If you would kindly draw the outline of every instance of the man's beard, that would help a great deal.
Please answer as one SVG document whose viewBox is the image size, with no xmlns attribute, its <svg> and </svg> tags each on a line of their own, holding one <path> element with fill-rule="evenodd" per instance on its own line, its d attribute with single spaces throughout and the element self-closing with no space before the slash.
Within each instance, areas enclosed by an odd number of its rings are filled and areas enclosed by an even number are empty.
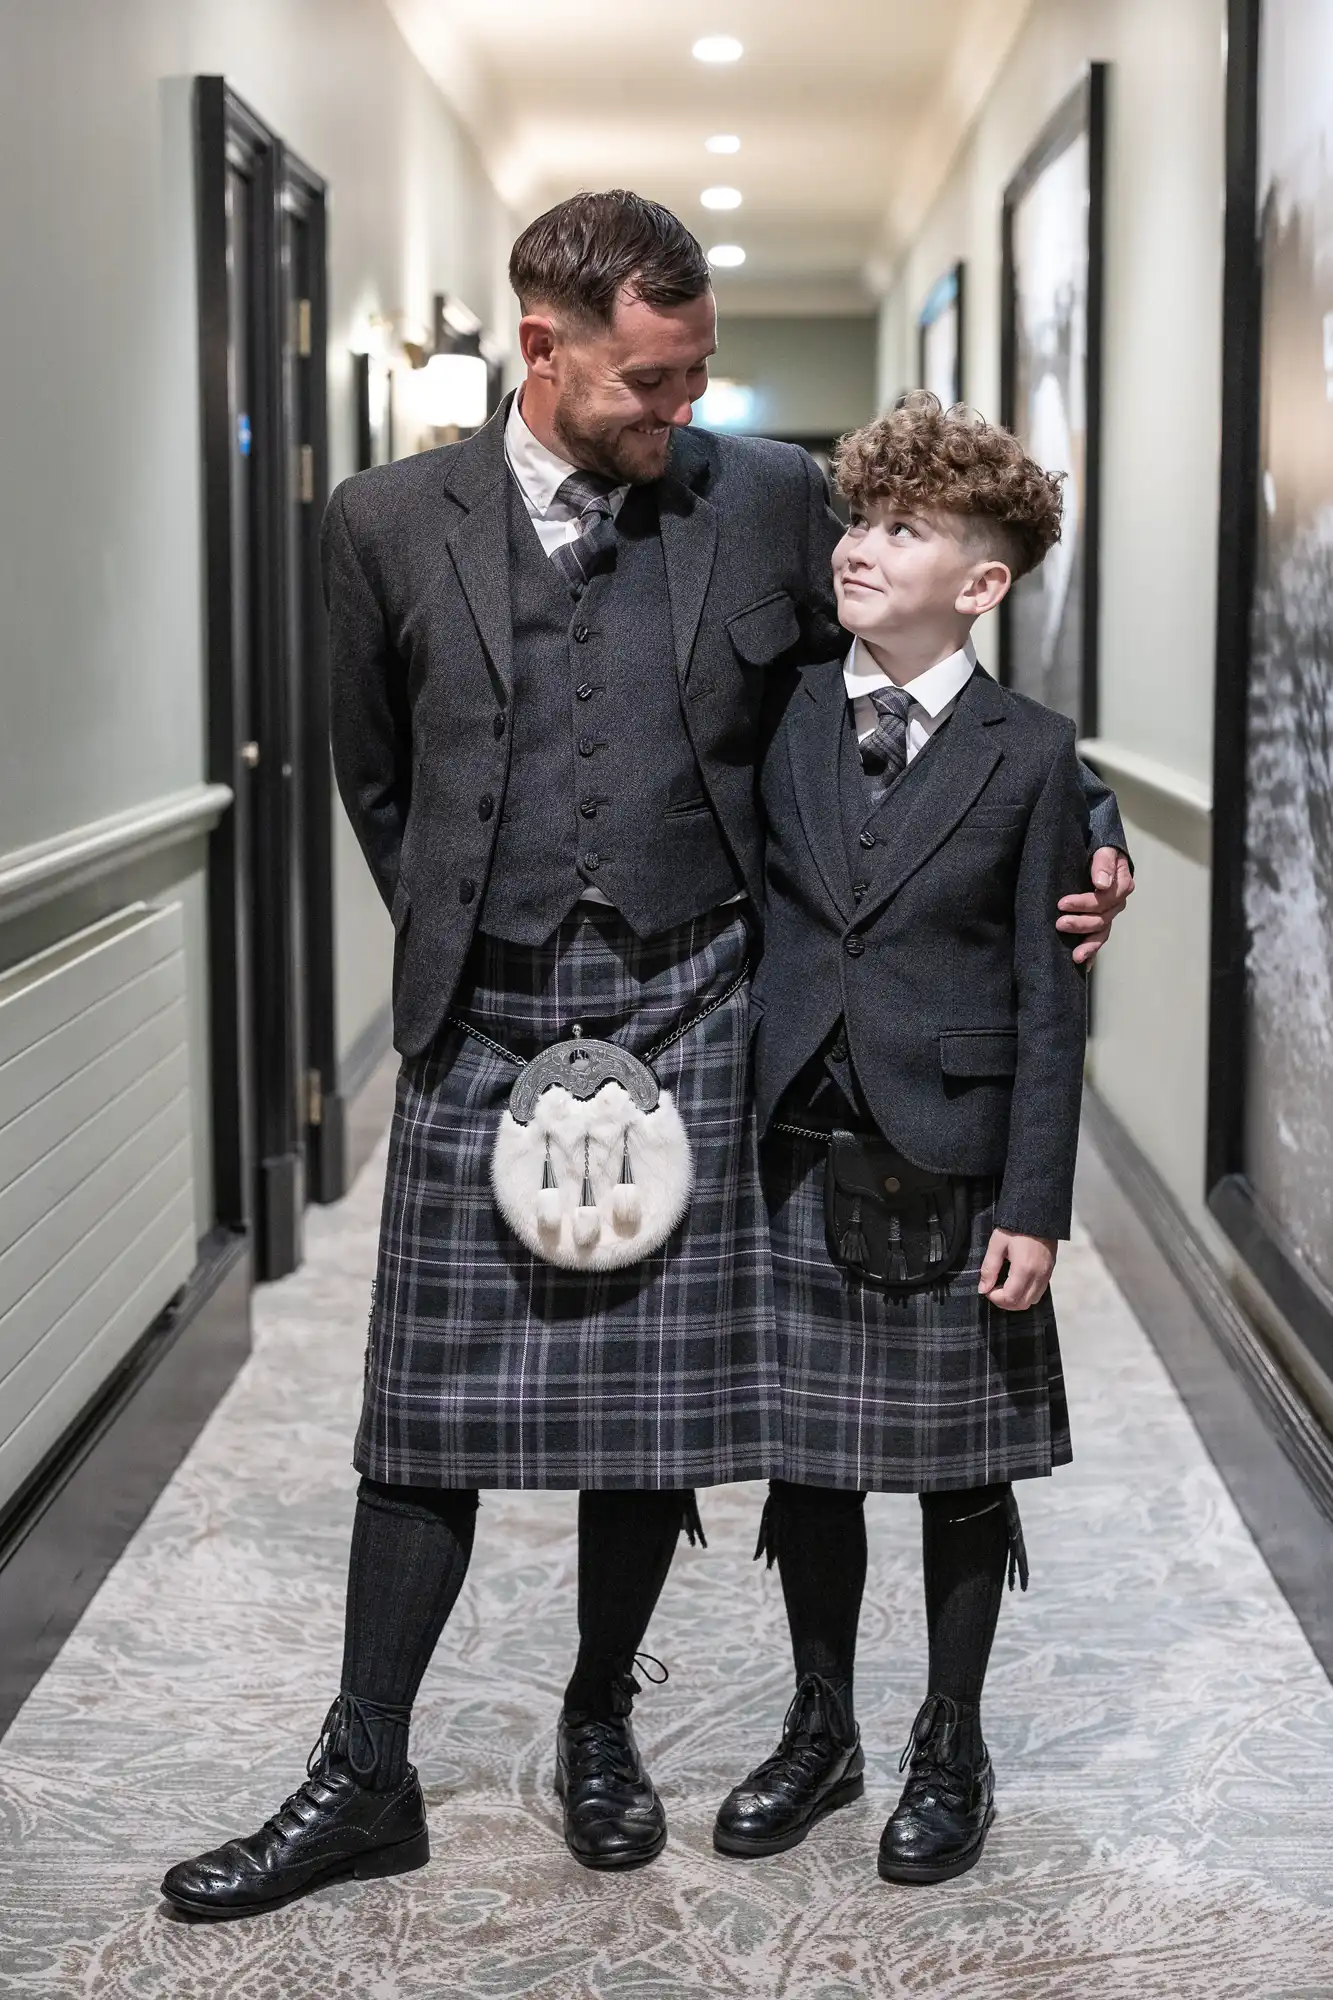
<svg viewBox="0 0 1333 2000">
<path fill-rule="evenodd" d="M 612 421 L 600 423 L 586 421 L 572 395 L 553 413 L 552 426 L 571 462 L 581 469 L 598 473 L 615 481 L 617 485 L 649 484 L 660 478 L 665 467 L 666 452 L 662 452 L 656 466 L 646 466 L 642 458 L 631 457 L 625 427 Z"/>
</svg>

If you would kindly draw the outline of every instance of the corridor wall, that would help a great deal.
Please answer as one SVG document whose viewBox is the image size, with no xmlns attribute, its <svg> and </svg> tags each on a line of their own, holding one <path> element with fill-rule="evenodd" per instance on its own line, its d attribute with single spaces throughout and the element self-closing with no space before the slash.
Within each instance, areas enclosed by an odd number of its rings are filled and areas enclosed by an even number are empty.
<svg viewBox="0 0 1333 2000">
<path fill-rule="evenodd" d="M 1204 1208 L 1210 899 L 1210 840 L 1221 351 L 1225 10 L 1222 0 L 1039 0 L 882 307 L 879 332 L 879 405 L 916 380 L 916 317 L 935 280 L 959 257 L 967 264 L 965 371 L 969 400 L 994 419 L 1000 414 L 1001 205 L 1005 186 L 1046 121 L 1094 59 L 1109 62 L 1103 387 L 1099 741 L 1103 768 L 1119 792 L 1140 876 L 1131 910 L 1097 969 L 1090 1073 L 1095 1086 L 1206 1239 L 1227 1254 Z"/>
<path fill-rule="evenodd" d="M 374 313 L 400 310 L 428 324 L 433 291 L 456 292 L 499 328 L 509 323 L 497 289 L 511 228 L 470 140 L 406 46 L 380 0 L 69 0 L 57 8 L 0 0 L 0 182 L 8 194 L 0 236 L 4 477 L 0 484 L 0 972 L 135 901 L 180 904 L 185 978 L 196 1238 L 211 1227 L 205 837 L 225 803 L 205 786 L 199 407 L 191 77 L 219 72 L 329 184 L 330 480 L 353 470 L 355 443 L 350 351 Z M 386 1020 L 392 932 L 340 808 L 335 805 L 338 1039 L 344 1055 Z"/>
</svg>

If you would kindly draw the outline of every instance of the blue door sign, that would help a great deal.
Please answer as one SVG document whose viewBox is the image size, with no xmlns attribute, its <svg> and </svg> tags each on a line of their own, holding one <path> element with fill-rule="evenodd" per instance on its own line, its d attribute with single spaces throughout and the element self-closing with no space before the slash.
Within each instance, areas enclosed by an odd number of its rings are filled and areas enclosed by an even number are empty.
<svg viewBox="0 0 1333 2000">
<path fill-rule="evenodd" d="M 252 432 L 250 420 L 247 413 L 241 412 L 237 419 L 237 439 L 240 456 L 248 458 L 251 452 Z"/>
</svg>

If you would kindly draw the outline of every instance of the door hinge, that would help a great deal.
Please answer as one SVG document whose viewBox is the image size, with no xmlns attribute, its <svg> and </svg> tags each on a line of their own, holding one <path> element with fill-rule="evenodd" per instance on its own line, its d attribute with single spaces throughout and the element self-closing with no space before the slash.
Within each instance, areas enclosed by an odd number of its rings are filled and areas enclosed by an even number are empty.
<svg viewBox="0 0 1333 2000">
<path fill-rule="evenodd" d="M 312 351 L 312 308 L 310 299 L 303 298 L 296 300 L 297 329 L 296 350 L 299 358 L 310 358 Z"/>
<path fill-rule="evenodd" d="M 306 1121 L 309 1126 L 316 1127 L 322 1125 L 323 1109 L 322 1076 L 318 1069 L 310 1069 L 307 1073 L 307 1092 Z"/>
<path fill-rule="evenodd" d="M 313 445 L 303 443 L 299 448 L 298 461 L 299 469 L 298 484 L 299 497 L 302 503 L 311 503 L 314 499 L 314 456 Z"/>
</svg>

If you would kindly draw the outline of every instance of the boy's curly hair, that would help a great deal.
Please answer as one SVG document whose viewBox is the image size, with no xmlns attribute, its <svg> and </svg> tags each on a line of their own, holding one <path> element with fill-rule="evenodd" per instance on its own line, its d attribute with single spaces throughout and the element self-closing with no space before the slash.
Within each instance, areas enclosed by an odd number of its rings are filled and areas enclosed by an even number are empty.
<svg viewBox="0 0 1333 2000">
<path fill-rule="evenodd" d="M 976 539 L 1007 564 L 1016 580 L 1037 568 L 1061 535 L 1063 475 L 1044 471 L 1010 432 L 986 422 L 979 413 L 961 404 L 946 411 L 934 393 L 919 389 L 905 394 L 890 413 L 840 439 L 832 467 L 837 488 L 850 503 L 863 508 L 877 500 L 915 512 L 940 511 L 973 517 Z"/>
</svg>

